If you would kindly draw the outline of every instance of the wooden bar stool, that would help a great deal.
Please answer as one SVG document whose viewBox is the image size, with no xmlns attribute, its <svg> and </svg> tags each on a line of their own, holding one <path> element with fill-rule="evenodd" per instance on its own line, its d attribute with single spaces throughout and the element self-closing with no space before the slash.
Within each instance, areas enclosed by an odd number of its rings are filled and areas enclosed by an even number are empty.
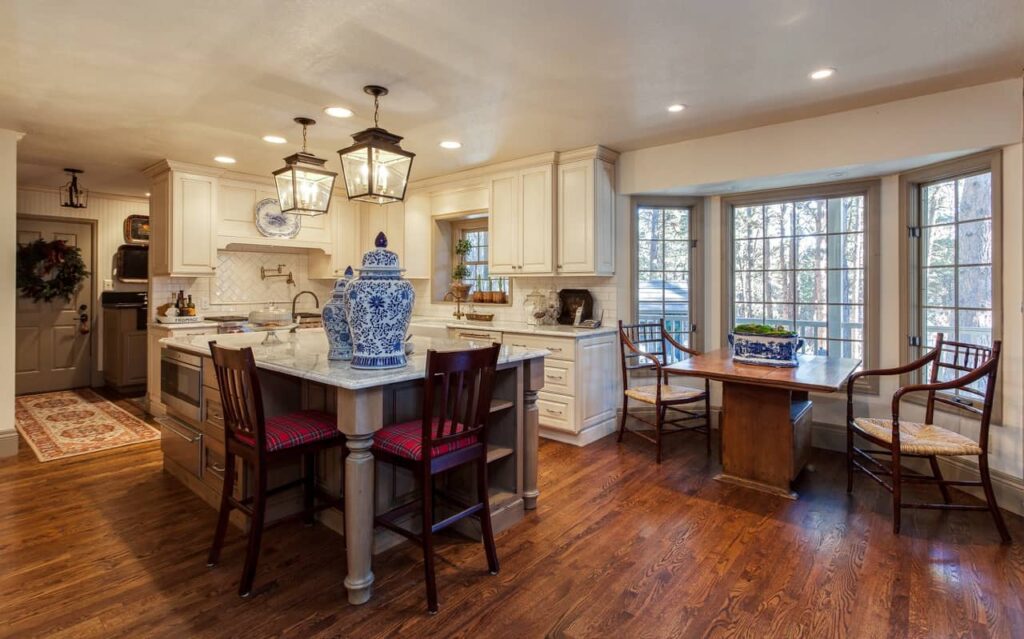
<svg viewBox="0 0 1024 639">
<path fill-rule="evenodd" d="M 345 440 L 336 426 L 336 417 L 323 412 L 310 410 L 298 411 L 265 419 L 261 389 L 251 347 L 238 350 L 218 346 L 212 341 L 210 346 L 223 408 L 226 447 L 224 481 L 218 521 L 208 560 L 209 568 L 217 565 L 228 525 L 230 512 L 235 508 L 251 518 L 246 555 L 239 590 L 240 597 L 248 598 L 251 594 L 260 547 L 268 496 L 303 484 L 304 509 L 297 514 L 275 521 L 273 525 L 300 518 L 312 525 L 315 512 L 331 507 L 342 508 L 343 500 L 319 491 L 315 484 L 315 460 L 318 452 L 336 447 L 344 447 Z M 272 466 L 293 462 L 301 458 L 303 465 L 303 478 L 271 489 L 267 487 L 268 472 Z M 236 455 L 250 465 L 254 478 L 254 491 L 251 497 L 239 500 L 234 497 L 235 465 Z M 324 503 L 315 504 L 317 495 Z"/>
<path fill-rule="evenodd" d="M 489 571 L 497 575 L 499 566 L 493 534 L 488 494 L 487 461 L 487 428 L 500 344 L 488 348 L 451 352 L 428 351 L 427 355 L 421 419 L 387 426 L 375 433 L 372 449 L 375 458 L 413 470 L 422 491 L 421 499 L 376 516 L 376 523 L 419 543 L 423 550 L 428 609 L 432 615 L 438 611 L 434 564 L 433 534 L 470 515 L 476 515 L 480 522 Z M 466 464 L 476 464 L 477 497 L 473 504 L 435 490 L 433 476 Z M 422 534 L 417 534 L 394 523 L 400 517 L 418 509 L 422 512 Z M 434 509 L 435 497 L 453 503 L 460 511 L 435 524 Z"/>
</svg>

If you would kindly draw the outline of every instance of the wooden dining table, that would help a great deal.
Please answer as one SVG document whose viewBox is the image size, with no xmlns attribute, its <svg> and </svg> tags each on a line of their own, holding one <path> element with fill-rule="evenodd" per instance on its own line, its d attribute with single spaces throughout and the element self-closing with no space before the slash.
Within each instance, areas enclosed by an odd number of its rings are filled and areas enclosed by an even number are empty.
<svg viewBox="0 0 1024 639">
<path fill-rule="evenodd" d="M 801 355 L 797 367 L 775 367 L 740 363 L 733 360 L 730 348 L 721 348 L 668 365 L 662 369 L 671 374 L 712 379 L 723 383 L 722 413 L 720 422 L 722 471 L 716 479 L 795 499 L 799 496 L 790 485 L 807 463 L 811 447 L 811 393 L 831 393 L 843 389 L 847 380 L 860 364 L 860 359 Z"/>
</svg>

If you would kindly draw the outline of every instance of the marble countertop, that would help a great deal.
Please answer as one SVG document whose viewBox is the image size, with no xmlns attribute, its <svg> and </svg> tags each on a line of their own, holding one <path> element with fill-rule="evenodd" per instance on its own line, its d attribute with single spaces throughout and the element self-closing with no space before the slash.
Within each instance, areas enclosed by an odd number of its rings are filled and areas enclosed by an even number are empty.
<svg viewBox="0 0 1024 639">
<path fill-rule="evenodd" d="M 604 325 L 595 329 L 582 328 L 569 325 L 540 325 L 536 326 L 522 323 L 497 321 L 485 322 L 429 317 L 412 317 L 411 325 L 442 327 L 462 329 L 477 329 L 516 334 L 527 334 L 578 339 L 617 332 L 617 325 Z"/>
<path fill-rule="evenodd" d="M 419 337 L 411 338 L 416 351 L 409 357 L 409 364 L 402 368 L 382 370 L 365 370 L 353 369 L 348 362 L 327 360 L 328 342 L 323 329 L 310 329 L 294 333 L 278 333 L 282 342 L 271 345 L 261 345 L 266 333 L 247 333 L 216 335 L 189 335 L 163 338 L 159 341 L 164 347 L 204 356 L 210 356 L 208 342 L 214 338 L 220 345 L 237 348 L 252 346 L 258 368 L 269 370 L 298 377 L 327 385 L 356 390 L 424 378 L 427 350 L 451 350 L 488 347 L 490 343 Z M 543 357 L 549 354 L 548 350 L 502 345 L 498 365 Z"/>
</svg>

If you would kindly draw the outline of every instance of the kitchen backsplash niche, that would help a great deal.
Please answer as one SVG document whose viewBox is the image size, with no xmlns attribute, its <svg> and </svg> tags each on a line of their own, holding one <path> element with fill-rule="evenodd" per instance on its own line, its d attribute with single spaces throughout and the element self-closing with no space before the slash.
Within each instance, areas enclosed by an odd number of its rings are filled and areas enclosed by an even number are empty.
<svg viewBox="0 0 1024 639">
<path fill-rule="evenodd" d="M 153 278 L 151 294 L 153 301 L 151 309 L 166 303 L 180 290 L 192 296 L 200 314 L 209 316 L 232 313 L 246 314 L 251 310 L 259 308 L 272 301 L 280 305 L 290 305 L 292 299 L 299 291 L 308 290 L 314 292 L 322 306 L 332 292 L 333 282 L 326 280 L 313 280 L 309 278 L 308 257 L 305 253 L 275 253 L 220 250 L 218 254 L 216 276 L 211 278 Z M 279 264 L 283 264 L 283 274 L 292 273 L 294 284 L 288 284 L 285 277 L 260 278 L 260 267 L 275 272 Z M 308 294 L 298 299 L 297 310 L 312 311 L 317 306 Z"/>
</svg>

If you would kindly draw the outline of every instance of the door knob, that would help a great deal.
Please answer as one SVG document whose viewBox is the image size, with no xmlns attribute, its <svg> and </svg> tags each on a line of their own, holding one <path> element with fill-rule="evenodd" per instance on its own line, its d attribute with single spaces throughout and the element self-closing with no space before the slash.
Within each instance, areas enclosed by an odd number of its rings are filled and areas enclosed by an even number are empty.
<svg viewBox="0 0 1024 639">
<path fill-rule="evenodd" d="M 90 331 L 89 324 L 89 316 L 87 312 L 87 305 L 83 304 L 78 307 L 79 315 L 79 333 L 86 336 Z"/>
</svg>

